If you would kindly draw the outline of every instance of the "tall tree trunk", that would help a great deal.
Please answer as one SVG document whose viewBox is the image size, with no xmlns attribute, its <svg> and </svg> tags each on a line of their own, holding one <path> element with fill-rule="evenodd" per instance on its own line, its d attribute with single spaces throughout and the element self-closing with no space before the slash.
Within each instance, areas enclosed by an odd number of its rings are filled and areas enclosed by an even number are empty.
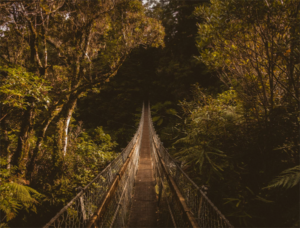
<svg viewBox="0 0 300 228">
<path fill-rule="evenodd" d="M 23 120 L 21 126 L 20 132 L 18 138 L 18 143 L 17 148 L 11 159 L 11 164 L 18 167 L 18 171 L 20 172 L 22 168 L 21 166 L 20 168 L 21 163 L 24 158 L 24 155 L 27 154 L 26 147 L 30 129 L 32 125 L 32 122 L 34 110 L 31 99 L 29 102 L 31 105 L 32 106 L 28 106 L 23 115 Z"/>
<path fill-rule="evenodd" d="M 7 161 L 7 169 L 10 169 L 10 165 L 11 155 L 9 148 L 11 143 L 8 136 L 7 125 L 5 120 L 4 118 L 1 122 L 1 131 L 2 137 L 3 135 L 1 142 L 0 140 L 1 145 L 3 152 L 2 150 L 2 155 L 4 155 L 6 157 Z"/>
<path fill-rule="evenodd" d="M 51 122 L 60 112 L 62 108 L 62 105 L 58 106 L 54 106 L 56 107 L 52 110 L 51 110 L 49 115 L 45 121 L 43 123 L 41 128 L 37 133 L 37 140 L 35 148 L 33 151 L 32 155 L 29 160 L 29 162 L 27 166 L 27 170 L 26 174 L 28 178 L 28 179 L 32 179 L 31 176 L 32 173 L 35 167 L 35 161 L 38 155 L 42 144 L 46 135 L 46 130 L 47 132 L 48 127 Z"/>
</svg>

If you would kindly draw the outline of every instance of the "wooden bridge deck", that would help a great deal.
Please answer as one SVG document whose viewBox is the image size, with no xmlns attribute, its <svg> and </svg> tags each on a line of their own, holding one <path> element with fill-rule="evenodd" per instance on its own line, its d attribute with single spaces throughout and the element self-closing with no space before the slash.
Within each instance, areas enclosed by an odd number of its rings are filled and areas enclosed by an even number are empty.
<svg viewBox="0 0 300 228">
<path fill-rule="evenodd" d="M 140 157 L 138 169 L 137 174 L 135 178 L 135 184 L 133 192 L 133 201 L 129 217 L 128 227 L 157 227 L 158 216 L 157 209 L 157 203 L 155 189 L 155 184 L 153 175 L 152 162 L 150 151 L 149 132 L 148 110 L 145 108 L 144 119 L 144 125 L 140 153 Z"/>
</svg>

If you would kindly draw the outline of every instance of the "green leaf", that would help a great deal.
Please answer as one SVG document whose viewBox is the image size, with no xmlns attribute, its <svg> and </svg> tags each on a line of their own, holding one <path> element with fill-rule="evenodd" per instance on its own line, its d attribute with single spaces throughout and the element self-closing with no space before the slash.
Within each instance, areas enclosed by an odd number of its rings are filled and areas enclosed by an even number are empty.
<svg viewBox="0 0 300 228">
<path fill-rule="evenodd" d="M 161 119 L 161 117 L 160 116 L 156 116 L 152 118 L 152 121 L 155 122 Z"/>
<path fill-rule="evenodd" d="M 282 187 L 288 189 L 293 187 L 300 183 L 300 165 L 293 167 L 283 171 L 281 174 L 271 181 L 269 185 L 268 186 L 263 188 L 264 189 L 269 188 L 273 188 Z"/>
</svg>

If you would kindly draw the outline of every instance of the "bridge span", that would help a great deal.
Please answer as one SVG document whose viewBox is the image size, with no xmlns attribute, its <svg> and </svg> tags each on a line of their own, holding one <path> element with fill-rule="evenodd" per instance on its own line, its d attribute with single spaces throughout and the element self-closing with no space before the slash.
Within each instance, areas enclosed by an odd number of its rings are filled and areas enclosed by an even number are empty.
<svg viewBox="0 0 300 228">
<path fill-rule="evenodd" d="M 143 106 L 141 118 L 137 131 L 125 149 L 100 173 L 86 186 L 64 207 L 44 226 L 44 228 L 55 227 L 93 228 L 120 227 L 201 227 L 209 228 L 218 227 L 233 227 L 220 211 L 213 204 L 206 195 L 188 176 L 182 169 L 180 163 L 173 159 L 163 145 L 155 131 L 151 118 L 150 105 Z"/>
</svg>

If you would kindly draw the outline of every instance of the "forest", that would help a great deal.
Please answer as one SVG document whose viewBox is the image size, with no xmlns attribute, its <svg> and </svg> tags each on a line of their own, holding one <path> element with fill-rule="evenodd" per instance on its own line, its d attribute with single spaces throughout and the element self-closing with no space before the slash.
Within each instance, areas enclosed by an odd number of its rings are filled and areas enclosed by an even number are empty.
<svg viewBox="0 0 300 228">
<path fill-rule="evenodd" d="M 136 131 L 139 121 L 143 102 L 150 102 L 152 119 L 156 129 L 165 146 L 175 159 L 182 162 L 183 170 L 200 186 L 206 186 L 209 198 L 235 227 L 300 227 L 299 200 L 300 167 L 299 162 L 300 130 L 300 0 L 261 0 L 255 1 L 237 0 L 54 0 L 0 1 L 0 166 L 0 227 L 41 227 L 50 219 L 121 152 Z"/>
</svg>

